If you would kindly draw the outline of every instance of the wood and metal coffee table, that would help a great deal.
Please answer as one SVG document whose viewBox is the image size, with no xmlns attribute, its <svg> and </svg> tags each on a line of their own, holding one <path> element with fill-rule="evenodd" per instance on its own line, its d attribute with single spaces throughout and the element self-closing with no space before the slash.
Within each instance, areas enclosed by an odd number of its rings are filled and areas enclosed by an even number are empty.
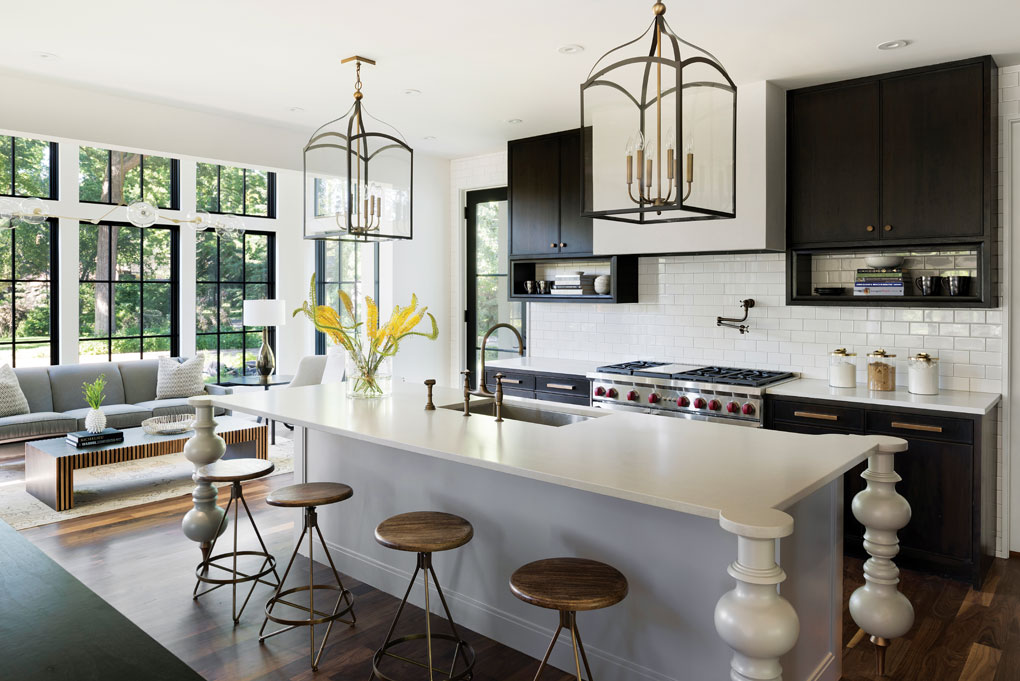
<svg viewBox="0 0 1020 681">
<path fill-rule="evenodd" d="M 28 492 L 57 511 L 73 509 L 73 471 L 79 469 L 183 452 L 185 444 L 193 435 L 193 431 L 172 435 L 150 435 L 139 427 L 123 429 L 124 441 L 120 443 L 79 449 L 66 443 L 64 437 L 28 442 L 25 451 L 26 488 Z M 223 458 L 268 458 L 268 429 L 266 425 L 259 425 L 250 420 L 234 417 L 222 416 L 217 419 L 216 433 L 227 443 L 227 451 Z"/>
</svg>

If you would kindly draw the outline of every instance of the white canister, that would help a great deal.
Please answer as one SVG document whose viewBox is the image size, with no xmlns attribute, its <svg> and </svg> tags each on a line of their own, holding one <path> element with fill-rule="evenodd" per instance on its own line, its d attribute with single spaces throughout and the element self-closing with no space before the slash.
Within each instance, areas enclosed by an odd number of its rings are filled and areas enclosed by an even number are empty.
<svg viewBox="0 0 1020 681">
<path fill-rule="evenodd" d="M 829 384 L 832 387 L 843 388 L 856 388 L 856 354 L 847 352 L 845 348 L 840 348 L 830 353 L 829 370 Z"/>
<path fill-rule="evenodd" d="M 920 353 L 909 358 L 908 373 L 908 391 L 913 394 L 930 395 L 935 395 L 939 393 L 939 379 L 938 358 L 932 357 L 926 353 Z"/>
</svg>

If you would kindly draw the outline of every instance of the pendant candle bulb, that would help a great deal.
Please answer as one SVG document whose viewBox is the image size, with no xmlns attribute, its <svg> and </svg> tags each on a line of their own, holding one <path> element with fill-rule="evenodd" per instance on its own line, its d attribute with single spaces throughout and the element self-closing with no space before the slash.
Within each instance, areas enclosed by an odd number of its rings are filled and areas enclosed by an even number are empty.
<svg viewBox="0 0 1020 681">
<path fill-rule="evenodd" d="M 581 89 L 582 156 L 585 166 L 582 187 L 582 216 L 635 223 L 651 223 L 735 217 L 736 87 L 718 60 L 709 53 L 676 36 L 665 21 L 666 5 L 655 3 L 653 22 L 643 35 L 607 53 L 595 65 Z M 621 174 L 614 149 L 625 149 L 625 168 Z M 694 175 L 696 138 L 698 145 L 698 180 Z M 681 47 L 692 52 L 681 56 Z"/>
</svg>

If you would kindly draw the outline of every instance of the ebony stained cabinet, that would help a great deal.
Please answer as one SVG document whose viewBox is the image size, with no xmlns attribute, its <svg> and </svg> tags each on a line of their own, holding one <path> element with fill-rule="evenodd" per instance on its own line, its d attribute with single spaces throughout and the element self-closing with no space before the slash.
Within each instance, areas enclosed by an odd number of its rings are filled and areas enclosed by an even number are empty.
<svg viewBox="0 0 1020 681">
<path fill-rule="evenodd" d="M 788 91 L 787 113 L 788 131 L 788 248 L 820 247 L 975 241 L 991 238 L 995 211 L 996 128 L 995 64 L 989 56 L 815 87 Z"/>
<path fill-rule="evenodd" d="M 966 580 L 978 589 L 995 554 L 995 486 L 996 464 L 994 414 L 981 416 L 856 404 L 843 402 L 768 396 L 766 404 L 767 427 L 776 430 L 814 434 L 830 433 L 890 435 L 908 440 L 909 450 L 895 456 L 895 468 L 902 478 L 896 489 L 910 502 L 912 513 L 910 523 L 899 532 L 900 553 L 896 560 L 899 566 Z M 866 485 L 860 477 L 866 466 L 863 462 L 844 476 L 844 546 L 846 554 L 864 558 L 862 527 L 853 516 L 851 509 L 852 498 Z"/>
<path fill-rule="evenodd" d="M 580 217 L 583 166 L 581 162 L 581 131 L 577 129 L 508 142 L 508 188 L 510 257 L 570 257 L 591 254 L 593 249 L 592 220 Z"/>
<path fill-rule="evenodd" d="M 490 392 L 495 392 L 497 382 L 495 377 L 496 373 L 504 373 L 503 386 L 505 395 L 584 406 L 590 406 L 590 380 L 583 375 L 563 374 L 491 367 L 486 367 L 485 376 L 485 386 Z"/>
</svg>

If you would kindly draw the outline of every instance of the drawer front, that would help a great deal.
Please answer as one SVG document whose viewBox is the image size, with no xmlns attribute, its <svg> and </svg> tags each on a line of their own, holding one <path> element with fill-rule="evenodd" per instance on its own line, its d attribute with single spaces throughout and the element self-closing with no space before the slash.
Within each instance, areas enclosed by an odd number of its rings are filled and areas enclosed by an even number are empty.
<svg viewBox="0 0 1020 681">
<path fill-rule="evenodd" d="M 966 419 L 947 418 L 935 415 L 921 415 L 891 412 L 869 411 L 867 415 L 867 430 L 869 434 L 885 434 L 907 438 L 919 438 L 928 440 L 954 442 L 969 444 L 974 443 L 973 421 Z"/>
<path fill-rule="evenodd" d="M 504 396 L 509 397 L 518 397 L 523 398 L 534 399 L 538 396 L 534 391 L 526 390 L 519 390 L 504 387 Z M 494 384 L 492 389 L 495 389 Z"/>
<path fill-rule="evenodd" d="M 535 391 L 566 395 L 581 395 L 588 399 L 590 391 L 590 380 L 582 376 L 540 374 L 535 376 Z"/>
<path fill-rule="evenodd" d="M 796 424 L 813 426 L 833 431 L 862 431 L 864 426 L 864 411 L 857 408 L 816 404 L 784 400 L 770 400 L 773 420 Z"/>
<path fill-rule="evenodd" d="M 575 395 L 559 393 L 536 391 L 534 394 L 537 399 L 547 401 L 583 406 L 590 406 L 590 397 L 587 393 Z M 541 386 L 541 378 L 539 384 Z"/>
<path fill-rule="evenodd" d="M 496 368 L 486 368 L 485 384 L 490 391 L 495 392 L 496 386 L 495 373 L 503 373 L 504 377 L 502 381 L 504 391 L 514 390 L 518 391 L 535 389 L 535 375 L 522 372 L 514 372 L 503 370 Z"/>
</svg>

